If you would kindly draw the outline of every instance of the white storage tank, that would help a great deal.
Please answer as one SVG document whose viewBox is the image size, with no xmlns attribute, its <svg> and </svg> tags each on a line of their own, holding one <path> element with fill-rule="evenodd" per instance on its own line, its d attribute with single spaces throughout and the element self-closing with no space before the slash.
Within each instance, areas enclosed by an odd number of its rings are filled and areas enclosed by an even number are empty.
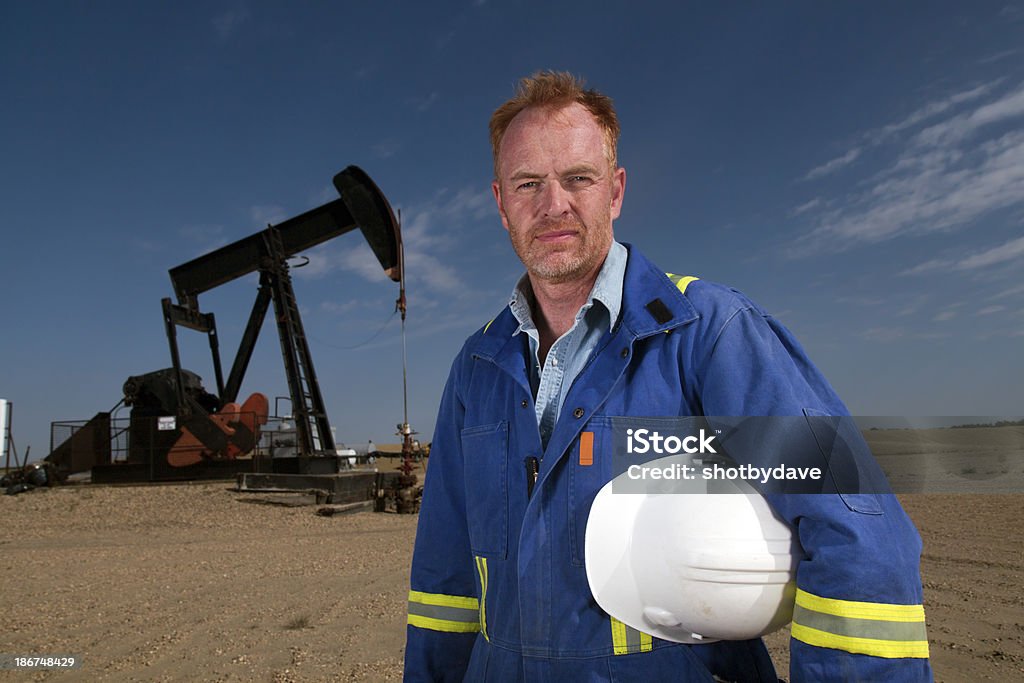
<svg viewBox="0 0 1024 683">
<path fill-rule="evenodd" d="M 8 454 L 10 427 L 10 402 L 4 399 L 0 399 L 0 460 L 3 466 L 8 466 Z"/>
</svg>

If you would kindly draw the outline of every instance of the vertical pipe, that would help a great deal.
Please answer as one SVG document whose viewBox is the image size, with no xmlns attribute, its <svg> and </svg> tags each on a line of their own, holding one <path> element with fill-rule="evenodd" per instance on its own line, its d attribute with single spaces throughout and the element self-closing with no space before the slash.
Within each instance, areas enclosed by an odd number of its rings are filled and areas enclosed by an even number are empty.
<svg viewBox="0 0 1024 683">
<path fill-rule="evenodd" d="M 10 429 L 9 418 L 9 402 L 4 399 L 0 399 L 0 454 L 4 459 L 5 470 L 10 470 L 9 433 Z"/>
</svg>

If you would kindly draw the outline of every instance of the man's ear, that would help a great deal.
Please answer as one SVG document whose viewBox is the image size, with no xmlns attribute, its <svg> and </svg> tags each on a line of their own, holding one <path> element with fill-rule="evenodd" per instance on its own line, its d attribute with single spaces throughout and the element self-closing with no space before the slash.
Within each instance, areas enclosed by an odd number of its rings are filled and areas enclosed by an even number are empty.
<svg viewBox="0 0 1024 683">
<path fill-rule="evenodd" d="M 610 216 L 613 220 L 618 218 L 620 214 L 624 197 L 626 178 L 626 172 L 624 168 L 620 167 L 613 172 L 612 179 L 612 195 L 610 209 Z"/>
<path fill-rule="evenodd" d="M 508 232 L 509 228 L 507 217 L 503 206 L 500 189 L 499 182 L 496 180 L 492 182 L 491 189 L 504 227 Z"/>
</svg>

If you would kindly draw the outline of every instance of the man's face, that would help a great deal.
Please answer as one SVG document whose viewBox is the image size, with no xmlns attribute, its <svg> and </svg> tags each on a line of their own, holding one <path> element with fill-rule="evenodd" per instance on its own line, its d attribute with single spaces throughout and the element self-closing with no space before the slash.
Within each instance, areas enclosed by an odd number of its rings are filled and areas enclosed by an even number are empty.
<svg viewBox="0 0 1024 683">
<path fill-rule="evenodd" d="M 498 177 L 492 188 L 504 226 L 509 233 L 514 248 L 532 278 L 557 283 L 588 277 L 597 270 L 607 254 L 613 238 L 612 221 L 619 216 L 625 185 L 625 169 L 613 169 L 605 153 L 603 133 L 593 116 L 581 105 L 575 103 L 559 110 L 528 108 L 518 114 L 511 122 L 501 142 L 498 159 Z"/>
</svg>

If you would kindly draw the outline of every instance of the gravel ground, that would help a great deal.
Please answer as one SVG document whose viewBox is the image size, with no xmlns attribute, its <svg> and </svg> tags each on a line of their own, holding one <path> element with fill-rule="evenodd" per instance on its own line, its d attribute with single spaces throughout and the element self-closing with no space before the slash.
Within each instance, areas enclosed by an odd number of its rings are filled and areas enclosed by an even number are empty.
<svg viewBox="0 0 1024 683">
<path fill-rule="evenodd" d="M 313 508 L 260 504 L 253 496 L 235 493 L 224 482 L 211 484 L 121 487 L 65 487 L 0 498 L 4 526 L 0 541 L 4 606 L 0 614 L 0 652 L 14 654 L 74 654 L 82 657 L 82 669 L 33 673 L 0 672 L 4 680 L 245 681 L 400 681 L 409 562 L 416 517 L 366 513 L 327 518 L 314 515 Z"/>
<path fill-rule="evenodd" d="M 400 681 L 409 564 L 417 517 L 365 512 L 328 518 L 315 515 L 314 508 L 268 504 L 219 482 L 152 486 L 71 486 L 0 497 L 0 595 L 0 654 L 74 654 L 83 658 L 81 669 L 58 671 L 0 671 L 0 680 L 117 681 Z M 903 498 L 925 541 L 923 568 L 933 664 L 939 681 L 1024 680 L 1024 538 L 1018 524 L 1024 516 L 1024 495 L 916 495 Z M 786 631 L 768 637 L 770 649 L 783 672 L 787 666 Z"/>
</svg>

